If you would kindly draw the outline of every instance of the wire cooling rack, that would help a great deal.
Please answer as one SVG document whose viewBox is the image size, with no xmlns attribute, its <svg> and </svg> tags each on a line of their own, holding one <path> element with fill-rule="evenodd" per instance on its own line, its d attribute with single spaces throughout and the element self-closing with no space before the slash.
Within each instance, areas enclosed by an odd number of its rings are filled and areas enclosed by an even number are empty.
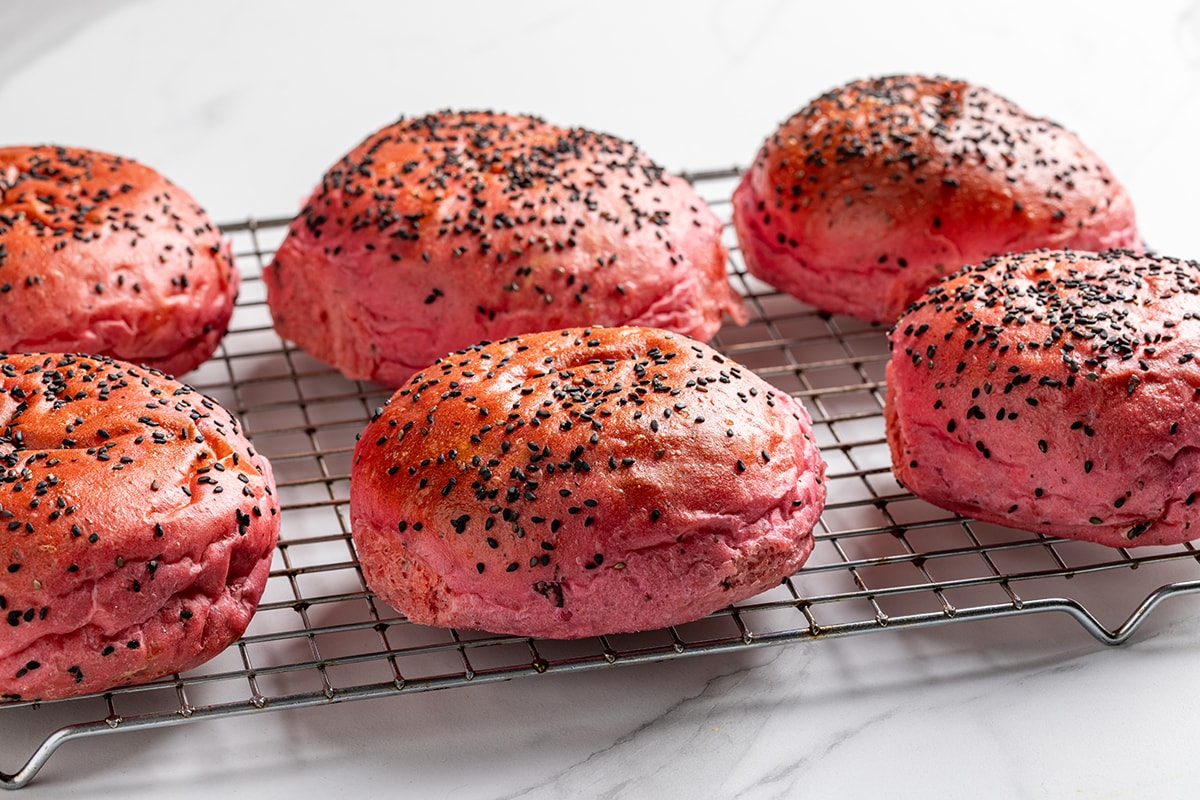
<svg viewBox="0 0 1200 800">
<path fill-rule="evenodd" d="M 74 739 L 276 710 L 369 699 L 561 672 L 588 670 L 871 632 L 1049 612 L 1065 612 L 1106 645 L 1125 642 L 1161 600 L 1200 589 L 1200 551 L 1188 545 L 1130 551 L 1024 533 L 966 520 L 924 503 L 903 490 L 892 477 L 882 415 L 887 345 L 882 327 L 814 311 L 746 275 L 731 229 L 726 229 L 732 279 L 746 297 L 751 323 L 723 328 L 713 344 L 807 405 L 827 464 L 829 497 L 811 559 L 801 571 L 765 594 L 691 624 L 656 631 L 565 642 L 413 626 L 372 596 L 364 584 L 348 532 L 349 465 L 356 436 L 388 393 L 376 386 L 347 380 L 274 335 L 260 273 L 286 231 L 286 218 L 226 224 L 245 281 L 230 331 L 215 358 L 185 379 L 239 415 L 258 449 L 272 460 L 283 510 L 283 528 L 264 598 L 244 638 L 215 659 L 190 673 L 114 692 L 52 703 L 0 705 L 5 750 L 33 753 L 16 772 L 0 774 L 5 789 L 26 786 L 61 744 Z M 727 219 L 736 169 L 689 175 L 702 196 Z M 54 720 L 79 720 L 43 732 L 47 706 L 55 706 Z"/>
</svg>

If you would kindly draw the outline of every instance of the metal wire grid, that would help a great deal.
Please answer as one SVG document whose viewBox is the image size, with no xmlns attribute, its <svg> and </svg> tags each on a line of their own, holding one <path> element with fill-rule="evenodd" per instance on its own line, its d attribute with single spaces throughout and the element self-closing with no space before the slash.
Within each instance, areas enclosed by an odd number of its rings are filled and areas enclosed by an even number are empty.
<svg viewBox="0 0 1200 800">
<path fill-rule="evenodd" d="M 263 601 L 244 638 L 217 658 L 190 673 L 101 695 L 43 704 L 19 703 L 1 707 L 0 749 L 34 753 L 15 774 L 0 773 L 4 788 L 26 786 L 58 747 L 72 739 L 289 708 L 314 706 L 559 672 L 585 670 L 869 632 L 1054 611 L 1068 613 L 1100 641 L 1113 645 L 1127 640 L 1155 606 L 1168 597 L 1200 590 L 1200 553 L 1190 545 L 1126 551 L 1024 533 L 969 521 L 927 505 L 902 489 L 892 477 L 881 413 L 887 346 L 883 328 L 817 312 L 747 276 L 728 226 L 732 277 L 746 297 L 752 320 L 745 327 L 725 327 L 713 344 L 806 404 L 828 466 L 829 499 L 808 565 L 775 589 L 695 623 L 637 634 L 572 641 L 539 640 L 414 626 L 372 596 L 363 580 L 349 536 L 348 509 L 350 460 L 356 436 L 388 393 L 373 385 L 349 381 L 274 335 L 259 275 L 286 231 L 287 219 L 250 220 L 222 226 L 233 239 L 245 283 L 230 331 L 216 357 L 186 379 L 239 415 L 257 447 L 274 465 L 283 512 L 283 529 Z M 728 199 L 738 173 L 731 169 L 688 176 L 716 211 L 728 218 Z"/>
</svg>

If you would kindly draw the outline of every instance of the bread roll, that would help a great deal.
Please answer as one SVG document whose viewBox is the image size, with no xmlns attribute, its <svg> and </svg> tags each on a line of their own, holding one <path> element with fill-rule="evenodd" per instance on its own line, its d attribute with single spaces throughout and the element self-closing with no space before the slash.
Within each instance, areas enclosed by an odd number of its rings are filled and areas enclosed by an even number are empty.
<svg viewBox="0 0 1200 800">
<path fill-rule="evenodd" d="M 43 145 L 0 147 L 0 351 L 93 352 L 149 366 L 171 374 L 185 374 L 212 356 L 227 329 L 240 283 L 228 244 L 192 196 L 152 169 L 125 157 L 79 148 Z"/>
<path fill-rule="evenodd" d="M 721 325 L 723 312 L 744 320 L 741 302 L 728 281 L 721 223 L 685 181 L 669 174 L 629 143 L 605 134 L 556 126 L 536 118 L 492 113 L 447 111 L 393 123 L 370 135 L 330 169 L 298 215 L 264 275 L 274 324 L 280 335 L 349 376 L 394 387 L 446 353 L 478 341 L 534 331 L 589 324 L 657 326 L 707 341 Z"/>
<path fill-rule="evenodd" d="M 375 415 L 356 446 L 351 473 L 351 515 L 353 540 L 369 587 L 414 622 L 529 636 L 568 638 L 641 630 L 690 621 L 778 584 L 802 565 L 813 547 L 812 531 L 825 504 L 824 465 L 811 435 L 809 415 L 798 402 L 699 342 L 661 330 L 628 328 L 563 330 L 526 335 L 460 350 L 419 373 Z"/>
<path fill-rule="evenodd" d="M 896 476 L 910 491 L 934 504 L 977 519 L 1051 535 L 1088 540 L 1116 547 L 1174 544 L 1200 536 L 1200 372 L 1194 359 L 1200 348 L 1200 264 L 1115 251 L 1101 255 L 1058 251 L 1038 251 L 990 260 L 939 283 L 903 316 L 891 334 L 892 356 L 887 375 L 886 426 Z"/>
<path fill-rule="evenodd" d="M 154 370 L 98 357 L 52 354 L 0 355 L 0 415 L 4 424 L 0 445 L 0 520 L 6 569 L 0 571 L 0 693 L 4 700 L 47 700 L 101 691 L 190 669 L 218 653 L 242 634 L 265 587 L 280 519 L 270 464 L 249 445 L 235 419 L 215 402 Z"/>
<path fill-rule="evenodd" d="M 822 310 L 891 325 L 928 285 L 962 267 L 1003 253 L 1042 248 L 1097 250 L 1141 247 L 1130 197 L 1108 168 L 1077 136 L 1055 123 L 1033 115 L 986 88 L 950 78 L 901 75 L 853 82 L 825 93 L 787 120 L 767 139 L 734 192 L 733 220 L 748 271 L 764 281 Z"/>
</svg>

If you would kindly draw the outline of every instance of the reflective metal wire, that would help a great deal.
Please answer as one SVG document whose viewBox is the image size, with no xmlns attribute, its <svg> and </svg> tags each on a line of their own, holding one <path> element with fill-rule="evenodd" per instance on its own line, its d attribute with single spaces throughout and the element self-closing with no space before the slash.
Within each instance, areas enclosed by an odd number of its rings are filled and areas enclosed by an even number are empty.
<svg viewBox="0 0 1200 800">
<path fill-rule="evenodd" d="M 372 596 L 364 583 L 348 531 L 349 462 L 356 436 L 388 392 L 341 376 L 274 335 L 260 277 L 290 220 L 274 218 L 222 225 L 232 239 L 244 282 L 233 324 L 218 354 L 186 379 L 240 416 L 257 449 L 272 459 L 283 509 L 283 529 L 265 596 L 244 638 L 212 661 L 189 673 L 100 695 L 37 705 L 67 723 L 7 747 L 33 753 L 14 773 L 0 773 L 0 786 L 16 789 L 28 784 L 62 743 L 105 734 L 524 678 L 856 635 L 1053 612 L 1067 615 L 1105 645 L 1125 643 L 1160 602 L 1200 590 L 1200 555 L 1192 545 L 1125 551 L 1004 529 L 963 519 L 914 499 L 892 477 L 882 417 L 887 331 L 863 322 L 819 313 L 747 276 L 728 227 L 731 278 L 746 298 L 751 322 L 722 329 L 713 344 L 806 404 L 827 463 L 829 498 L 810 563 L 775 589 L 695 623 L 662 630 L 570 642 L 548 641 L 414 626 Z M 731 168 L 688 175 L 702 195 L 726 219 L 737 170 Z M 35 705 L 15 702 L 0 709 L 19 728 Z"/>
</svg>

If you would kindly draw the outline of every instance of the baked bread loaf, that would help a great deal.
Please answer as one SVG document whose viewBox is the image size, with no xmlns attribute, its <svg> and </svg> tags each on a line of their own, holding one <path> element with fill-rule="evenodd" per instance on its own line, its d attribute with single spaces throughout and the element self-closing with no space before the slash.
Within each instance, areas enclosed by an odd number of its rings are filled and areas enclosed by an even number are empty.
<svg viewBox="0 0 1200 800">
<path fill-rule="evenodd" d="M 967 269 L 935 286 L 903 316 L 891 334 L 892 358 L 888 368 L 885 418 L 895 475 L 904 486 L 929 502 L 973 518 L 1045 534 L 1088 540 L 1115 547 L 1173 544 L 1200 537 L 1200 371 L 1194 359 L 1200 347 L 1200 264 L 1115 251 L 1100 255 L 1065 251 L 1039 251 L 997 258 Z"/>
<path fill-rule="evenodd" d="M 177 376 L 191 370 L 212 356 L 226 331 L 240 284 L 228 244 L 193 198 L 153 169 L 124 157 L 80 148 L 43 145 L 0 147 L 0 351 L 91 352 L 146 365 Z"/>
<path fill-rule="evenodd" d="M 527 335 L 456 351 L 417 375 L 373 417 L 355 448 L 351 477 L 352 535 L 368 586 L 414 622 L 527 636 L 570 638 L 649 629 L 693 620 L 767 589 L 798 570 L 814 546 L 811 532 L 825 505 L 824 464 L 812 439 L 809 415 L 799 403 L 700 342 L 662 330 L 629 327 L 562 330 Z"/>
<path fill-rule="evenodd" d="M 99 357 L 53 354 L 0 355 L 0 519 L 6 568 L 0 572 L 0 699 L 46 700 L 97 692 L 190 669 L 214 655 L 241 636 L 264 589 L 280 524 L 270 464 L 250 447 L 234 418 L 212 400 L 154 370 Z"/>
<path fill-rule="evenodd" d="M 1105 164 L 1072 133 L 1055 123 L 1033 115 L 983 87 L 950 78 L 900 75 L 853 82 L 825 93 L 788 119 L 766 140 L 733 195 L 733 220 L 748 272 L 825 312 L 845 314 L 890 325 L 927 286 L 962 267 L 1003 253 L 1042 248 L 1093 250 L 1141 247 L 1130 197 Z"/>
<path fill-rule="evenodd" d="M 275 326 L 280 335 L 348 376 L 394 387 L 447 352 L 481 341 L 534 331 L 590 324 L 656 326 L 707 341 L 721 325 L 723 312 L 743 321 L 741 301 L 729 283 L 721 223 L 685 181 L 668 174 L 630 143 L 602 133 L 555 126 L 537 118 L 485 112 L 442 112 L 393 123 L 370 135 L 330 169 L 298 215 L 264 275 Z"/>
</svg>

